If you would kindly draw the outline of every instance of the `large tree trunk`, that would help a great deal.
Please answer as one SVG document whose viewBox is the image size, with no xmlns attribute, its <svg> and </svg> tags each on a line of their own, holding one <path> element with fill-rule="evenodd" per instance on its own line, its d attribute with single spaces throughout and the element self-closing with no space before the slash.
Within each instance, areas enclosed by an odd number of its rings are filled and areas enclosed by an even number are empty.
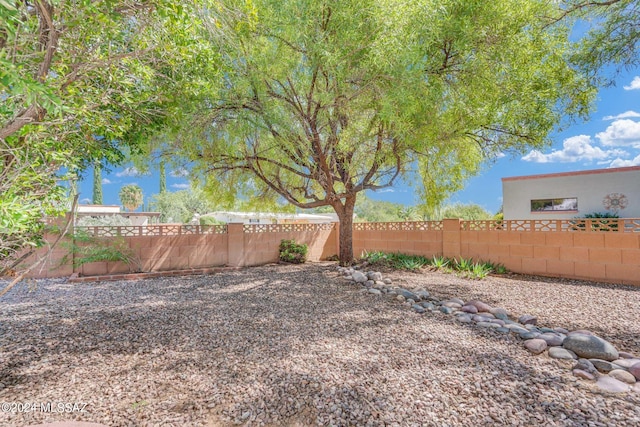
<svg viewBox="0 0 640 427">
<path fill-rule="evenodd" d="M 353 216 L 356 197 L 354 195 L 346 198 L 344 205 L 339 205 L 339 208 L 334 207 L 339 219 L 339 254 L 340 264 L 343 266 L 347 266 L 353 264 L 354 260 L 353 249 Z"/>
</svg>

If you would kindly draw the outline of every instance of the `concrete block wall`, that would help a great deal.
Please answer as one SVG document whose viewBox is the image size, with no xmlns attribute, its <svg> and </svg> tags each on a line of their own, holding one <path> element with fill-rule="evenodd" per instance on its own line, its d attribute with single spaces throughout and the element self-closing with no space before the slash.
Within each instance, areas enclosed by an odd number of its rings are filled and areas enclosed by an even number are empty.
<svg viewBox="0 0 640 427">
<path fill-rule="evenodd" d="M 463 221 L 456 219 L 446 219 L 442 221 L 389 223 L 354 224 L 353 238 L 354 256 L 359 257 L 366 251 L 400 252 L 430 257 L 443 255 L 452 258 L 467 258 L 504 264 L 509 270 L 518 273 L 591 280 L 623 284 L 640 285 L 640 220 L 623 219 L 616 230 L 602 231 L 589 227 L 575 228 L 575 224 L 558 221 L 550 225 L 532 221 L 523 225 L 523 221 Z M 339 240 L 338 224 L 318 226 L 310 225 L 257 225 L 229 224 L 225 233 L 196 233 L 185 235 L 161 235 L 124 237 L 129 247 L 134 250 L 141 262 L 143 271 L 157 271 L 221 266 L 225 265 L 237 267 L 258 265 L 277 261 L 280 241 L 286 238 L 309 245 L 308 259 L 314 262 L 338 254 Z M 65 253 L 64 249 L 57 249 L 42 270 L 34 271 L 31 277 L 55 277 L 68 276 L 74 272 L 70 265 L 58 266 Z M 128 273 L 130 267 L 122 263 L 92 263 L 83 265 L 76 272 L 85 275 L 94 275 Z"/>
</svg>

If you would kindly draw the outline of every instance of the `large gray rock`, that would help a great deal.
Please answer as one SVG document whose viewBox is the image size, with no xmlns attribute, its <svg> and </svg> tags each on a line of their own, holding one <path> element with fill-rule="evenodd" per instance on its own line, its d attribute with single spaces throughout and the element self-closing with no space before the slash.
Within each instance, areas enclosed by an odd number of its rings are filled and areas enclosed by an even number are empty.
<svg viewBox="0 0 640 427">
<path fill-rule="evenodd" d="M 605 340 L 594 335 L 576 334 L 569 334 L 561 345 L 566 349 L 570 350 L 577 354 L 580 357 L 591 359 L 600 359 L 608 361 L 612 361 L 619 358 L 619 354 L 615 347 Z"/>
<path fill-rule="evenodd" d="M 374 288 L 370 288 L 369 290 L 368 288 L 368 292 L 375 295 L 380 295 L 383 293 L 378 289 Z"/>
<path fill-rule="evenodd" d="M 532 339 L 525 341 L 524 345 L 531 353 L 535 354 L 539 354 L 543 352 L 547 349 L 547 344 L 545 340 L 539 339 L 535 338 L 537 339 Z"/>
</svg>

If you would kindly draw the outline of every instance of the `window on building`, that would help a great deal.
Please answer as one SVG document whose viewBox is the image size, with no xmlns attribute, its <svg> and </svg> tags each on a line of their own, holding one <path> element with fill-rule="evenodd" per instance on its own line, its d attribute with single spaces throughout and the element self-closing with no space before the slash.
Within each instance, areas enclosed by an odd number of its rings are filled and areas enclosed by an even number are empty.
<svg viewBox="0 0 640 427">
<path fill-rule="evenodd" d="M 562 211 L 578 211 L 578 202 L 577 198 L 558 198 L 556 199 L 541 199 L 531 200 L 531 212 Z"/>
<path fill-rule="evenodd" d="M 253 219 L 249 219 L 249 223 L 260 223 L 260 219 L 255 219 L 251 218 Z"/>
</svg>

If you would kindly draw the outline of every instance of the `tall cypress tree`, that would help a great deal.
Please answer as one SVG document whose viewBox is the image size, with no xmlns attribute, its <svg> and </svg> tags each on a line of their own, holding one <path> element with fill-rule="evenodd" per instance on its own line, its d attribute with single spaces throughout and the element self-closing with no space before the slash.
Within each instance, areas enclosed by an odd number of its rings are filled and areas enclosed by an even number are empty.
<svg viewBox="0 0 640 427">
<path fill-rule="evenodd" d="M 159 190 L 160 194 L 162 194 L 166 192 L 166 166 L 164 161 L 160 161 L 159 167 L 160 179 Z"/>
<path fill-rule="evenodd" d="M 94 166 L 93 197 L 93 204 L 99 204 L 99 205 L 103 204 L 102 178 L 102 174 L 101 167 L 100 163 L 96 163 Z"/>
</svg>

